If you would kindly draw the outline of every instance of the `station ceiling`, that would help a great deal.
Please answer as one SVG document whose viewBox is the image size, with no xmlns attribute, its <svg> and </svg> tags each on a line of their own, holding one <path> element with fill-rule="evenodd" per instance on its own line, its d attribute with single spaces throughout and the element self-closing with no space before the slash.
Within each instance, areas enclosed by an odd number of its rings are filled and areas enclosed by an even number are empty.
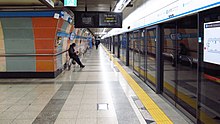
<svg viewBox="0 0 220 124">
<path fill-rule="evenodd" d="M 117 3 L 118 0 L 77 0 L 77 7 L 66 7 L 73 11 L 85 11 L 87 7 L 87 11 L 109 11 L 113 10 L 113 9 Z M 0 0 L 0 11 L 4 10 L 7 11 L 7 9 L 19 9 L 21 10 L 25 8 L 27 9 L 27 8 L 31 10 L 32 9 L 36 10 L 36 8 L 40 9 L 41 8 L 47 8 L 46 5 L 45 5 L 38 0 Z M 90 30 L 95 36 L 97 33 L 98 32 L 102 32 L 103 29 L 93 28 L 91 28 Z M 55 8 L 63 8 L 63 4 L 64 0 L 52 0 L 55 1 L 59 1 L 59 4 L 55 6 L 57 7 Z"/>
</svg>

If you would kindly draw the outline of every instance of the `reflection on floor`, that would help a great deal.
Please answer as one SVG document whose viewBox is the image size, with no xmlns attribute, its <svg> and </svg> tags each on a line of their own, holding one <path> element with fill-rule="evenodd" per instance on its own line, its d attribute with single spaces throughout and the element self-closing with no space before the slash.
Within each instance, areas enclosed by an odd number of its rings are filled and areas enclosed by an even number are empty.
<svg viewBox="0 0 220 124">
<path fill-rule="evenodd" d="M 119 72 L 115 71 L 114 65 L 110 62 L 109 58 L 100 46 L 99 50 L 88 50 L 87 54 L 83 57 L 82 62 L 87 66 L 82 69 L 77 65 L 70 70 L 63 73 L 55 79 L 0 79 L 0 124 L 41 124 L 45 123 L 66 124 L 135 124 L 141 123 L 142 124 L 149 123 L 154 124 L 155 122 L 151 116 L 143 107 L 131 88 Z M 174 123 L 180 122 L 187 123 L 172 107 L 160 101 L 161 104 L 167 108 L 169 107 L 169 112 L 166 112 L 171 118 Z M 107 105 L 107 109 L 98 109 L 99 104 L 103 104 Z M 151 91 L 151 94 L 158 100 L 162 99 Z M 150 92 L 149 88 L 147 92 Z"/>
</svg>

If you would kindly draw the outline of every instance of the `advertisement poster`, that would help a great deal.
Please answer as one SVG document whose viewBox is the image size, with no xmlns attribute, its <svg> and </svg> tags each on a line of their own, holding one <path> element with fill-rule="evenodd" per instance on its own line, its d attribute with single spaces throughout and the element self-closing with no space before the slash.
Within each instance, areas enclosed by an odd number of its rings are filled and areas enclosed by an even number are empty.
<svg viewBox="0 0 220 124">
<path fill-rule="evenodd" d="M 220 62 L 220 21 L 218 21 L 214 22 L 204 23 L 204 62 L 212 63 L 214 64 L 218 64 L 219 66 Z"/>
</svg>

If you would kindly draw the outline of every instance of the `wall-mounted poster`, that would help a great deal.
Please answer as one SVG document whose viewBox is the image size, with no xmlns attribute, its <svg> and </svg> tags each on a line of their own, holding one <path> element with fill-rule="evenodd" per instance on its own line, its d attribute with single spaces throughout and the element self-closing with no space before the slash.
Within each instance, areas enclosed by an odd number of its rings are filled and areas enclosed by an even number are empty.
<svg viewBox="0 0 220 124">
<path fill-rule="evenodd" d="M 212 63 L 214 64 L 218 64 L 219 66 L 220 62 L 220 21 L 216 21 L 214 22 L 204 23 L 204 62 Z"/>
</svg>

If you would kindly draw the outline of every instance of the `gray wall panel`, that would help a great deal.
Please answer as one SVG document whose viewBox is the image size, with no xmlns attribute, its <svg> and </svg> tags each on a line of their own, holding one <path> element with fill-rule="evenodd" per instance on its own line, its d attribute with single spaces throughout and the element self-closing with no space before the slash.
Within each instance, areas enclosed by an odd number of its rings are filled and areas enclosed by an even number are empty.
<svg viewBox="0 0 220 124">
<path fill-rule="evenodd" d="M 30 18 L 1 18 L 2 26 L 4 34 L 5 48 L 6 54 L 12 53 L 21 54 L 35 54 L 35 47 L 33 31 L 32 26 L 32 19 Z M 26 71 L 27 72 L 32 71 L 30 72 L 36 71 L 36 60 L 35 56 L 33 57 L 24 57 L 20 56 L 22 57 L 7 57 L 6 60 L 6 65 L 7 71 L 14 72 Z"/>
<path fill-rule="evenodd" d="M 7 57 L 6 60 L 7 66 L 6 64 L 7 72 L 35 72 L 36 70 L 36 64 L 35 64 L 36 62 L 35 57 Z"/>
</svg>

